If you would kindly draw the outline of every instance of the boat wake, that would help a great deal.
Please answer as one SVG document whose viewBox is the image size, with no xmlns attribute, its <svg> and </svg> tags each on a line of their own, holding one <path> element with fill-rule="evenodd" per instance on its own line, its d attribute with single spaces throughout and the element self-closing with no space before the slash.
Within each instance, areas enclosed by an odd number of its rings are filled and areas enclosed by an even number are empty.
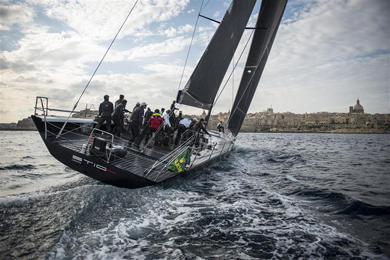
<svg viewBox="0 0 390 260">
<path fill-rule="evenodd" d="M 227 159 L 212 164 L 207 168 L 184 174 L 160 184 L 140 189 L 124 189 L 106 185 L 53 164 L 38 163 L 34 169 L 1 171 L 10 173 L 13 183 L 19 180 L 16 175 L 41 174 L 39 179 L 25 178 L 19 194 L 0 197 L 0 216 L 2 220 L 0 231 L 0 254 L 2 259 L 26 258 L 72 259 L 76 258 L 85 259 L 190 259 L 194 258 L 253 259 L 331 258 L 346 259 L 387 259 L 389 244 L 388 230 L 389 208 L 386 203 L 374 203 L 361 199 L 358 193 L 347 192 L 346 186 L 337 185 L 337 178 L 330 175 L 331 171 L 318 173 L 320 165 L 316 156 L 311 157 L 309 152 L 288 149 L 284 146 L 273 148 L 264 141 L 255 141 L 262 147 L 248 146 L 243 141 L 238 144 Z M 56 183 L 34 191 L 25 190 L 29 186 L 42 180 Z M 60 175 L 67 180 L 63 184 L 57 183 Z M 384 193 L 376 188 L 375 198 Z M 9 163 L 0 167 L 7 167 L 18 163 Z"/>
</svg>

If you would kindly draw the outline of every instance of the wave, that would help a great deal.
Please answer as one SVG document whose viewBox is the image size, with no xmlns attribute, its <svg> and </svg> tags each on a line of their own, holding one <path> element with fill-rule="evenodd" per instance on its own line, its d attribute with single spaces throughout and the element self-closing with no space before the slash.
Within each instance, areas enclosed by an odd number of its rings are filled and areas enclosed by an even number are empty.
<svg viewBox="0 0 390 260">
<path fill-rule="evenodd" d="M 7 170 L 27 170 L 36 169 L 36 166 L 29 164 L 25 165 L 21 165 L 16 164 L 7 166 L 3 167 L 0 167 L 0 171 Z"/>
<path fill-rule="evenodd" d="M 390 206 L 377 206 L 369 204 L 347 195 L 342 193 L 313 187 L 311 188 L 304 187 L 287 194 L 306 198 L 307 199 L 315 201 L 323 201 L 324 205 L 323 210 L 328 211 L 333 214 L 340 215 L 359 216 L 381 216 L 390 215 Z"/>
<path fill-rule="evenodd" d="M 349 206 L 342 210 L 336 213 L 337 214 L 341 214 L 353 216 L 359 215 L 368 216 L 381 216 L 390 215 L 390 206 L 374 206 L 361 201 L 353 201 Z"/>
</svg>

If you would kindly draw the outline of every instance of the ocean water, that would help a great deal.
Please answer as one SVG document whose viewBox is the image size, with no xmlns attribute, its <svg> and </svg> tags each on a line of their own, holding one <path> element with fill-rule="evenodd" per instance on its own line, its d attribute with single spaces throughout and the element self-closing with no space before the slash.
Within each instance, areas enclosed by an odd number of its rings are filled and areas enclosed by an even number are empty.
<svg viewBox="0 0 390 260">
<path fill-rule="evenodd" d="M 240 134 L 235 147 L 228 159 L 215 163 L 208 168 L 184 175 L 155 186 L 131 190 L 105 185 L 66 168 L 49 155 L 37 132 L 0 132 L 0 259 L 390 259 L 390 135 L 284 134 Z"/>
</svg>

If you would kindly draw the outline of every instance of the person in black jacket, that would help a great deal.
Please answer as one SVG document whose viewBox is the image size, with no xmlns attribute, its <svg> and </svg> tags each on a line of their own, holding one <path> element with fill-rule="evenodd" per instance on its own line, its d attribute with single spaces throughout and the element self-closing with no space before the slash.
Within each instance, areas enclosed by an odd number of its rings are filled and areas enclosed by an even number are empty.
<svg viewBox="0 0 390 260">
<path fill-rule="evenodd" d="M 202 131 L 210 136 L 211 136 L 210 134 L 205 128 L 203 124 L 204 124 L 205 120 L 202 118 L 194 125 L 193 130 L 195 134 L 195 147 L 199 146 L 200 132 Z"/>
<path fill-rule="evenodd" d="M 121 104 L 124 99 L 124 95 L 122 93 L 119 97 L 119 98 L 115 103 L 115 107 L 120 104 Z"/>
<path fill-rule="evenodd" d="M 122 102 L 115 107 L 114 112 L 112 115 L 115 126 L 113 132 L 113 134 L 118 136 L 119 138 L 121 134 L 123 129 L 124 119 L 124 112 L 130 112 L 125 108 L 128 101 L 124 99 Z"/>
<path fill-rule="evenodd" d="M 140 107 L 140 102 L 137 102 L 132 111 L 133 112 L 138 108 Z"/>
<path fill-rule="evenodd" d="M 153 113 L 150 108 L 151 107 L 148 107 L 146 112 L 145 113 L 143 123 L 143 127 L 144 129 L 147 124 L 148 124 L 149 120 Z"/>
<path fill-rule="evenodd" d="M 132 135 L 131 140 L 130 138 L 129 142 L 132 143 L 134 142 L 138 146 L 141 141 L 139 137 L 140 135 L 140 131 L 142 127 L 143 123 L 144 109 L 146 109 L 147 104 L 144 102 L 142 102 L 139 107 L 134 110 L 130 118 L 130 127 Z"/>
<path fill-rule="evenodd" d="M 100 118 L 97 127 L 99 129 L 104 125 L 102 124 L 106 123 L 106 130 L 107 132 L 111 132 L 111 115 L 113 111 L 113 105 L 109 100 L 109 96 L 107 95 L 104 96 L 104 100 L 99 106 L 99 114 Z"/>
<path fill-rule="evenodd" d="M 178 129 L 179 125 L 179 122 L 183 119 L 182 112 L 183 111 L 179 111 L 179 114 L 176 118 L 175 116 L 174 127 L 176 129 Z"/>
</svg>

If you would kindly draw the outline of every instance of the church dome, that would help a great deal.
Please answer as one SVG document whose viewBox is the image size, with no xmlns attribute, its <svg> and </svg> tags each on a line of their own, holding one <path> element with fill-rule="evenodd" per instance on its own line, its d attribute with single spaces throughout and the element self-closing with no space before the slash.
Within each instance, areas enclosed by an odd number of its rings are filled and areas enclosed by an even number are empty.
<svg viewBox="0 0 390 260">
<path fill-rule="evenodd" d="M 363 112 L 364 110 L 364 109 L 360 103 L 359 99 L 357 99 L 357 102 L 353 108 L 354 112 Z"/>
</svg>

